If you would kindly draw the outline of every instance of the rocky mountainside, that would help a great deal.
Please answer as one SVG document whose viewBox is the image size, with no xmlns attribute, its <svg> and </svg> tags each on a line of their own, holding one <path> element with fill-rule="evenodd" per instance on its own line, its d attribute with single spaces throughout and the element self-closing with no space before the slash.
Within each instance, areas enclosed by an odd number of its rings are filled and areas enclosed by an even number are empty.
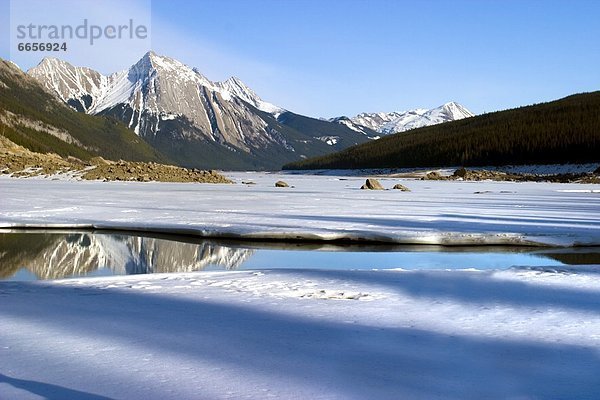
<svg viewBox="0 0 600 400">
<path fill-rule="evenodd" d="M 59 59 L 47 58 L 27 72 L 47 89 L 76 110 L 90 114 L 113 116 L 120 120 L 156 149 L 181 165 L 190 167 L 247 169 L 266 168 L 276 169 L 286 162 L 328 153 L 367 141 L 377 133 L 367 129 L 360 131 L 334 123 L 299 116 L 263 100 L 240 80 L 234 77 L 222 82 L 212 82 L 197 70 L 171 58 L 148 52 L 132 68 L 106 76 L 87 68 L 75 67 Z M 287 122 L 299 120 L 303 123 L 294 125 Z"/>
<path fill-rule="evenodd" d="M 28 71 L 28 75 L 34 78 L 48 91 L 57 95 L 59 99 L 65 102 L 78 111 L 83 111 L 87 112 L 97 105 L 98 99 L 102 98 L 108 86 L 108 78 L 96 71 L 89 68 L 81 67 L 74 67 L 68 63 L 55 58 L 47 58 L 36 67 Z"/>
<path fill-rule="evenodd" d="M 130 160 L 164 162 L 168 160 L 122 124 L 112 119 L 77 113 L 44 89 L 38 81 L 28 76 L 14 64 L 0 59 L 0 134 L 14 143 L 37 153 L 55 153 L 64 157 L 72 156 L 84 160 L 97 156 L 117 160 L 122 158 Z M 80 83 L 87 82 L 91 88 L 94 84 L 94 74 L 88 82 L 81 78 L 85 70 L 72 70 L 74 76 L 81 77 Z"/>
<path fill-rule="evenodd" d="M 384 135 L 407 131 L 413 129 L 471 117 L 475 115 L 456 102 L 450 102 L 438 107 L 430 110 L 421 108 L 402 112 L 381 113 L 362 113 L 352 118 L 345 118 L 343 123 L 348 124 L 350 122 L 361 127 L 368 128 Z M 340 120 L 340 117 L 333 120 Z"/>
</svg>

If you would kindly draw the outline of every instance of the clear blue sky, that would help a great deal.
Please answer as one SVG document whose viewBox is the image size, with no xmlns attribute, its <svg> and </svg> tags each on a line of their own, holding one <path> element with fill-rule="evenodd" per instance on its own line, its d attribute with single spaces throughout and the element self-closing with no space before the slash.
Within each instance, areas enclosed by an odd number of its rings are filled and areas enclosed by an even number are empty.
<svg viewBox="0 0 600 400">
<path fill-rule="evenodd" d="M 263 98 L 293 111 L 313 116 L 353 115 L 363 111 L 389 111 L 423 107 L 429 108 L 454 100 L 479 113 L 556 99 L 576 92 L 600 90 L 600 1 L 457 0 L 453 1 L 347 0 L 343 1 L 311 0 L 250 0 L 170 1 L 152 0 L 152 47 L 157 53 L 171 56 L 197 68 L 212 80 L 220 80 L 232 75 L 240 77 Z M 0 56 L 8 58 L 7 31 L 8 0 L 1 0 L 0 26 L 4 30 Z M 111 69 L 116 61 L 124 69 L 142 55 L 138 53 L 111 58 Z M 90 54 L 90 66 L 107 73 L 106 56 L 96 59 Z"/>
</svg>

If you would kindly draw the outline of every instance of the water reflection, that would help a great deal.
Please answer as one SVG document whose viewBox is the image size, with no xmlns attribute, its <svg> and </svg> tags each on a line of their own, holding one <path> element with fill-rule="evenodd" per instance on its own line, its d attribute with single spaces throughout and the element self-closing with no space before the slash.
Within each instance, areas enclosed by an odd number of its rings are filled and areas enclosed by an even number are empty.
<svg viewBox="0 0 600 400">
<path fill-rule="evenodd" d="M 600 248 L 582 249 L 548 249 L 513 247 L 451 247 L 429 246 L 335 245 L 288 243 L 257 243 L 204 240 L 187 237 L 101 232 L 16 231 L 0 233 L 0 280 L 58 279 L 79 276 L 119 275 L 216 270 L 290 268 L 351 269 L 385 269 L 392 268 L 415 269 L 454 269 L 459 268 L 502 269 L 514 266 L 528 267 L 588 264 L 600 264 Z"/>
<path fill-rule="evenodd" d="M 77 276 L 98 275 L 123 275 L 153 273 L 182 272 L 198 271 L 213 267 L 229 270 L 237 268 L 255 252 L 250 249 L 226 247 L 208 242 L 192 243 L 141 236 L 118 234 L 88 233 L 39 233 L 0 233 L 0 279 L 9 279 L 16 276 L 20 279 L 31 277 L 44 280 Z"/>
</svg>

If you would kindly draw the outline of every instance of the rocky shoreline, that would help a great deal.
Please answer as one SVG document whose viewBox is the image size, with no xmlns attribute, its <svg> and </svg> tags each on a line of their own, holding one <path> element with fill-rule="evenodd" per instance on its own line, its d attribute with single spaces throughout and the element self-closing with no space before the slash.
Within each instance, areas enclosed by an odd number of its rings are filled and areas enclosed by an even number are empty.
<svg viewBox="0 0 600 400">
<path fill-rule="evenodd" d="M 134 162 L 120 160 L 116 162 L 101 159 L 103 160 L 93 160 L 94 164 L 94 168 L 86 171 L 82 174 L 82 178 L 86 180 L 125 181 L 134 181 L 145 182 L 156 181 L 160 182 L 203 183 L 231 183 L 233 182 L 217 172 L 213 170 L 208 171 L 195 169 L 190 169 L 174 166 L 154 163 Z"/>
<path fill-rule="evenodd" d="M 64 176 L 84 180 L 158 182 L 207 183 L 231 183 L 233 182 L 218 172 L 186 168 L 150 162 L 138 162 L 121 160 L 117 161 L 106 160 L 100 157 L 96 157 L 85 161 L 73 157 L 63 158 L 55 154 L 45 154 L 33 152 L 15 144 L 0 135 L 0 174 L 9 175 L 15 177 L 39 177 Z"/>
<path fill-rule="evenodd" d="M 463 167 L 455 170 L 453 174 L 448 176 L 444 176 L 436 171 L 429 172 L 420 179 L 425 180 L 453 180 L 476 181 L 492 180 L 493 181 L 530 182 L 576 183 L 583 183 L 600 184 L 600 167 L 593 172 L 587 173 L 578 173 L 556 174 L 547 175 L 533 174 L 509 173 L 498 171 L 467 169 Z"/>
</svg>

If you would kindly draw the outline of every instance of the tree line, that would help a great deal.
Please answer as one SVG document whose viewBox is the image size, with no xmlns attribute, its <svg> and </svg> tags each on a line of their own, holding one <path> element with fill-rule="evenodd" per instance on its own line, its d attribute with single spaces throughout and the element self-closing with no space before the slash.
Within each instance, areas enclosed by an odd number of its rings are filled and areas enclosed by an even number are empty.
<svg viewBox="0 0 600 400">
<path fill-rule="evenodd" d="M 352 147 L 340 152 L 285 165 L 283 169 L 328 169 L 424 167 L 453 166 L 460 165 L 471 166 L 522 164 L 569 163 L 600 162 L 600 91 L 574 95 L 556 101 L 486 114 L 466 119 L 394 134 L 372 142 Z"/>
</svg>

